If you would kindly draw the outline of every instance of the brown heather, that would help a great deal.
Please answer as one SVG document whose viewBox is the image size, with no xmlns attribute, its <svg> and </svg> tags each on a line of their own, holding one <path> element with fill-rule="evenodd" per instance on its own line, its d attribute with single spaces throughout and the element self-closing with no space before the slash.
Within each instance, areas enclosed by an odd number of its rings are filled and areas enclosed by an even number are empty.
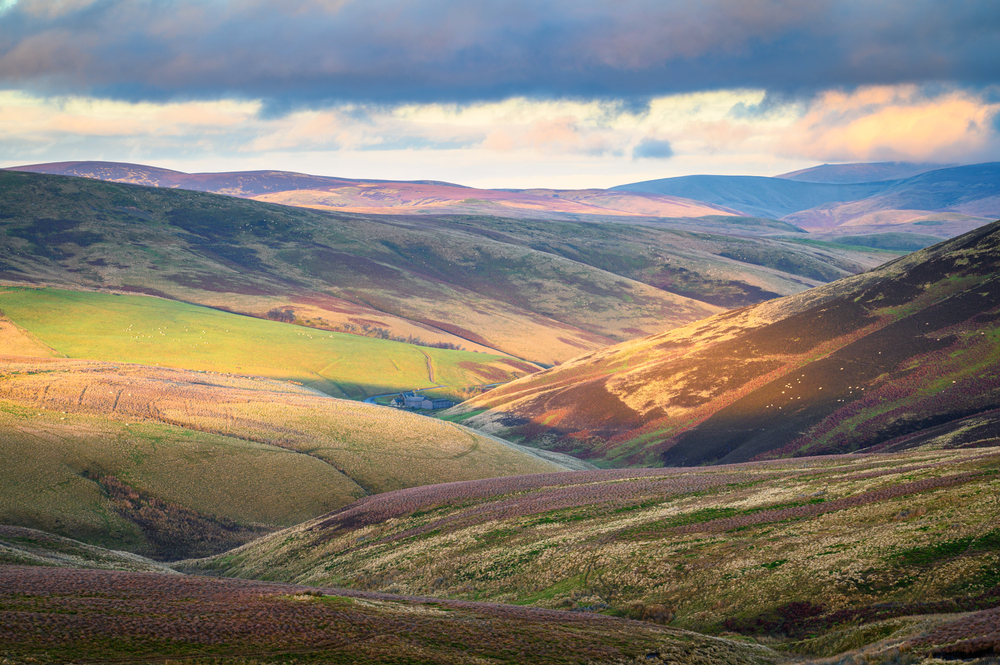
<svg viewBox="0 0 1000 665">
<path fill-rule="evenodd" d="M 731 311 L 657 335 L 595 351 L 471 399 L 456 407 L 449 416 L 496 434 L 615 466 L 690 466 L 859 451 L 897 451 L 920 444 L 913 439 L 931 434 L 954 437 L 954 447 L 978 444 L 961 436 L 969 417 L 987 420 L 985 439 L 995 439 L 1000 420 L 1000 293 L 993 284 L 1000 267 L 1000 225 L 1000 221 L 863 273 L 798 294 Z"/>
</svg>

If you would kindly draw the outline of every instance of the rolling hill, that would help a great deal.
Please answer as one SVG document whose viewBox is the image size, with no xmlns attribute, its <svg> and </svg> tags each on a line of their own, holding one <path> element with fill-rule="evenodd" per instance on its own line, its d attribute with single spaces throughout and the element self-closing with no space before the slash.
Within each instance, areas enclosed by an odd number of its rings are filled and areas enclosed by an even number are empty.
<svg viewBox="0 0 1000 665">
<path fill-rule="evenodd" d="M 389 216 L 322 212 L 177 189 L 155 188 L 13 171 L 0 171 L 4 205 L 0 228 L 0 278 L 6 282 L 149 294 L 262 317 L 270 316 L 321 329 L 509 355 L 536 363 L 552 364 L 593 349 L 675 327 L 731 307 L 796 292 L 877 265 L 894 255 L 875 249 L 764 238 L 758 234 L 795 229 L 782 223 L 741 217 L 715 217 L 690 221 L 699 231 L 618 223 L 562 222 L 459 215 Z"/>
<path fill-rule="evenodd" d="M 861 274 L 800 294 L 725 313 L 670 332 L 586 354 L 560 366 L 507 385 L 455 407 L 455 418 L 493 433 L 611 465 L 686 465 L 905 447 L 909 438 L 933 428 L 963 428 L 963 418 L 979 415 L 992 422 L 1000 405 L 997 378 L 1000 359 L 1000 339 L 995 322 L 1000 313 L 1000 289 L 995 285 L 1000 264 L 1000 226 L 998 222 Z"/>
<path fill-rule="evenodd" d="M 480 385 L 507 381 L 539 370 L 533 365 L 504 356 L 425 347 L 394 341 L 313 329 L 244 316 L 166 299 L 143 296 L 17 287 L 0 287 L 0 312 L 27 338 L 49 350 L 49 354 L 70 358 L 114 361 L 257 376 L 302 383 L 331 396 L 359 400 L 373 395 L 442 386 L 439 390 L 455 398 Z"/>
<path fill-rule="evenodd" d="M 162 559 L 227 549 L 279 527 L 288 526 L 373 493 L 436 482 L 580 468 L 577 459 L 545 455 L 441 421 L 383 407 L 327 397 L 322 391 L 353 397 L 447 383 L 445 394 L 461 394 L 460 387 L 509 378 L 515 372 L 535 369 L 506 357 L 431 348 L 303 328 L 146 296 L 125 296 L 79 291 L 0 287 L 0 426 L 0 453 L 5 461 L 0 483 L 0 523 L 26 527 Z"/>
<path fill-rule="evenodd" d="M 438 482 L 580 468 L 576 460 L 538 454 L 448 423 L 383 407 L 326 397 L 300 386 L 260 378 L 110 362 L 7 357 L 0 366 L 0 452 L 5 462 L 0 484 L 0 524 L 34 528 L 90 543 L 164 559 L 225 550 L 276 528 L 288 526 L 377 492 Z"/>
<path fill-rule="evenodd" d="M 59 567 L 137 572 L 176 573 L 165 564 L 130 553 L 106 549 L 34 529 L 0 525 L 0 566 L 0 570 L 5 570 L 7 566 L 28 566 Z"/>
<path fill-rule="evenodd" d="M 964 217 L 996 219 L 1000 214 L 1000 163 L 990 163 L 933 170 L 898 181 L 889 181 L 883 191 L 860 201 L 824 204 L 809 210 L 787 215 L 782 219 L 812 228 L 869 226 L 873 224 L 893 225 L 922 223 L 929 230 L 936 228 L 935 221 L 960 220 Z"/>
<path fill-rule="evenodd" d="M 850 175 L 874 170 L 876 175 L 903 173 L 895 168 L 874 168 L 880 165 L 844 165 L 840 167 L 820 167 L 813 179 L 805 172 L 775 177 L 695 175 L 633 183 L 614 187 L 613 191 L 645 192 L 689 198 L 730 208 L 747 214 L 781 219 L 811 231 L 825 233 L 827 237 L 845 233 L 903 231 L 949 237 L 972 229 L 1000 216 L 1000 163 L 992 163 L 933 169 L 898 179 L 869 181 L 867 177 Z"/>
<path fill-rule="evenodd" d="M 15 167 L 9 170 L 91 178 L 106 181 L 209 192 L 282 204 L 350 212 L 407 214 L 420 213 L 455 214 L 484 214 L 511 217 L 539 217 L 563 220 L 594 216 L 625 217 L 693 217 L 738 215 L 734 211 L 711 204 L 648 193 L 612 192 L 605 190 L 487 190 L 434 181 L 407 182 L 337 178 L 276 171 L 189 174 L 150 166 L 110 162 L 62 162 Z"/>
<path fill-rule="evenodd" d="M 952 658 L 988 656 L 1000 643 L 996 622 L 1000 598 L 998 510 L 1000 451 L 922 449 L 894 455 L 844 455 L 689 469 L 595 470 L 422 487 L 365 498 L 343 509 L 212 558 L 178 563 L 180 570 L 375 591 L 510 603 L 582 613 L 605 612 L 708 633 L 762 640 L 787 656 L 831 657 L 853 651 L 836 662 L 915 663 L 930 654 Z"/>
<path fill-rule="evenodd" d="M 690 198 L 728 207 L 751 215 L 779 219 L 790 214 L 832 202 L 852 201 L 866 198 L 883 192 L 887 186 L 883 183 L 849 183 L 843 184 L 806 182 L 787 179 L 758 176 L 736 176 L 692 175 L 626 184 L 613 187 L 611 191 L 643 192 Z"/>
</svg>

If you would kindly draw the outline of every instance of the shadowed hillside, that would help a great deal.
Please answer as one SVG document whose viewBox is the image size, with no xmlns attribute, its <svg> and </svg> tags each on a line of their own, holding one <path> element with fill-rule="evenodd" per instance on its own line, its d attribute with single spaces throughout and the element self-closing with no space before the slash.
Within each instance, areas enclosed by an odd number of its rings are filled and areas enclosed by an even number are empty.
<svg viewBox="0 0 1000 665">
<path fill-rule="evenodd" d="M 845 228 L 877 225 L 898 226 L 909 224 L 924 227 L 925 232 L 935 232 L 947 221 L 961 221 L 962 217 L 995 219 L 1000 213 L 1000 163 L 993 163 L 938 169 L 897 181 L 888 181 L 883 191 L 861 200 L 830 203 L 785 216 L 784 220 L 812 229 L 836 227 Z M 946 214 L 950 216 L 937 217 L 931 213 Z"/>
<path fill-rule="evenodd" d="M 774 176 L 778 178 L 807 182 L 834 183 L 841 184 L 903 179 L 937 169 L 947 168 L 954 165 L 927 163 L 895 162 L 878 162 L 876 163 L 828 164 Z"/>
<path fill-rule="evenodd" d="M 818 183 L 757 176 L 690 175 L 621 185 L 611 189 L 617 191 L 646 192 L 694 199 L 728 207 L 747 214 L 778 219 L 786 215 L 831 202 L 850 201 L 863 199 L 885 191 L 886 183 Z"/>
<path fill-rule="evenodd" d="M 505 353 L 534 362 L 552 364 L 592 349 L 676 327 L 728 308 L 792 293 L 877 265 L 894 254 L 861 247 L 809 245 L 759 237 L 760 233 L 795 232 L 795 227 L 778 222 L 739 217 L 712 217 L 694 224 L 698 231 L 665 228 L 661 225 L 524 220 L 468 215 L 395 216 L 328 213 L 177 189 L 154 188 L 40 174 L 0 171 L 4 210 L 0 225 L 0 279 L 13 282 L 145 293 L 328 330 L 469 350 Z"/>
<path fill-rule="evenodd" d="M 995 323 L 1000 314 L 1000 221 L 860 275 L 793 296 L 717 316 L 665 334 L 631 342 L 577 358 L 561 366 L 505 386 L 455 408 L 469 424 L 519 440 L 617 465 L 687 465 L 903 446 L 907 436 L 1000 408 L 1000 334 Z"/>
</svg>

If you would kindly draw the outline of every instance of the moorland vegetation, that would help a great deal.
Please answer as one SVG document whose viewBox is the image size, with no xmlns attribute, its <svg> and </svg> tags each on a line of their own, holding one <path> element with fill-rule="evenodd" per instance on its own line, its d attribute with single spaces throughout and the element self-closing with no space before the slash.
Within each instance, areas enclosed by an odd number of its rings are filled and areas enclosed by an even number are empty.
<svg viewBox="0 0 1000 665">
<path fill-rule="evenodd" d="M 226 550 L 267 532 L 317 516 L 372 493 L 437 482 L 579 468 L 576 460 L 544 455 L 476 433 L 464 427 L 389 408 L 323 396 L 297 385 L 265 379 L 107 362 L 27 359 L 5 362 L 0 371 L 0 451 L 5 463 L 0 481 L 0 523 L 34 528 L 116 549 L 124 549 L 164 560 Z"/>
<path fill-rule="evenodd" d="M 995 274 L 1000 265 L 1000 222 L 871 271 L 802 293 L 726 313 L 656 336 L 601 350 L 601 346 L 828 281 L 890 255 L 845 244 L 760 237 L 789 225 L 730 214 L 673 224 L 462 216 L 383 216 L 316 212 L 201 194 L 18 173 L 0 173 L 5 206 L 0 225 L 0 355 L 0 632 L 0 661 L 11 664 L 56 662 L 741 663 L 823 662 L 909 665 L 943 658 L 985 663 L 1000 650 L 1000 469 Z M 435 419 L 344 399 L 430 386 L 460 394 L 529 374 Z M 699 466 L 601 469 L 541 448 L 575 452 L 604 465 Z M 516 445 L 488 433 L 501 432 L 536 447 Z"/>
<path fill-rule="evenodd" d="M 491 601 L 588 613 L 607 613 L 716 635 L 753 637 L 791 656 L 830 657 L 885 640 L 882 649 L 954 657 L 989 654 L 1000 645 L 996 622 L 1000 591 L 1000 453 L 991 447 L 971 450 L 927 449 L 892 455 L 810 457 L 792 460 L 696 468 L 598 470 L 468 482 L 410 489 L 366 498 L 332 514 L 269 536 L 217 557 L 177 564 L 181 570 L 406 594 Z"/>
<path fill-rule="evenodd" d="M 370 665 L 417 663 L 507 663 L 572 664 L 576 663 L 681 662 L 691 665 L 770 665 L 778 660 L 777 654 L 766 647 L 705 636 L 676 629 L 602 616 L 446 600 L 402 598 L 370 593 L 266 583 L 198 578 L 189 576 L 0 566 L 0 652 L 9 663 L 124 662 L 192 663 L 196 665 L 282 663 L 344 663 Z"/>
</svg>

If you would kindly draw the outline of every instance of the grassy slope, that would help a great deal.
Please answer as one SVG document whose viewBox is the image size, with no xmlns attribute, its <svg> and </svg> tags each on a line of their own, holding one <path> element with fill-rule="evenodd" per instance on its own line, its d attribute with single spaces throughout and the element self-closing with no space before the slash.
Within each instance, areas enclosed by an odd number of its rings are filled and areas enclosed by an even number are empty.
<svg viewBox="0 0 1000 665">
<path fill-rule="evenodd" d="M 690 665 L 761 665 L 778 662 L 778 654 L 765 647 L 692 634 L 678 630 L 607 617 L 453 601 L 408 598 L 281 585 L 167 575 L 9 567 L 0 567 L 0 651 L 7 663 L 93 662 L 278 663 L 345 663 L 367 665 L 394 663 L 463 663 L 612 664 L 632 662 L 683 662 Z"/>
<path fill-rule="evenodd" d="M 262 539 L 215 558 L 181 564 L 184 569 L 302 583 L 616 613 L 701 631 L 731 631 L 778 641 L 785 651 L 829 656 L 892 636 L 916 652 L 988 634 L 1000 600 L 1000 452 L 985 449 L 969 451 L 923 450 L 888 456 L 840 456 L 695 469 L 610 470 L 493 480 L 418 488 L 367 498 L 333 514 Z M 953 612 L 980 612 L 960 618 L 965 624 L 918 646 L 920 635 L 934 625 L 959 619 Z"/>
<path fill-rule="evenodd" d="M 696 464 L 715 461 L 740 461 L 762 456 L 851 451 L 872 446 L 1000 406 L 1000 390 L 996 386 L 1000 348 L 995 319 L 1000 310 L 1000 292 L 993 283 L 1000 264 L 1000 225 L 994 224 L 870 272 L 801 294 L 718 316 L 666 334 L 632 342 L 578 358 L 465 403 L 456 409 L 471 416 L 464 422 L 542 445 L 617 464 Z"/>
<path fill-rule="evenodd" d="M 58 354 L 47 347 L 22 328 L 13 323 L 0 312 L 0 356 L 24 357 L 29 358 L 41 358 L 54 357 Z"/>
<path fill-rule="evenodd" d="M 28 566 L 61 567 L 140 572 L 175 573 L 167 565 L 133 554 L 102 548 L 71 539 L 58 536 L 34 529 L 4 525 L 0 525 L 0 566 Z"/>
<path fill-rule="evenodd" d="M 262 316 L 274 306 L 293 309 L 301 322 L 330 329 L 347 326 L 381 328 L 394 335 L 482 350 L 493 348 L 546 364 L 568 358 L 583 350 L 677 326 L 718 311 L 713 301 L 729 307 L 795 291 L 877 264 L 885 255 L 863 250 L 809 248 L 752 237 L 771 228 L 759 220 L 711 217 L 701 225 L 728 235 L 680 234 L 648 221 L 646 225 L 515 220 L 481 216 L 401 217 L 324 213 L 182 190 L 158 189 L 71 178 L 5 171 L 0 174 L 5 216 L 0 222 L 0 277 L 10 280 L 81 286 L 92 289 L 132 289 Z"/>
<path fill-rule="evenodd" d="M 428 483 L 571 468 L 451 424 L 381 407 L 319 396 L 302 387 L 267 380 L 143 366 L 88 361 L 7 359 L 0 374 L 0 455 L 5 461 L 0 494 L 0 523 L 32 527 L 102 545 L 170 559 L 227 549 L 272 529 L 297 523 L 372 493 Z"/>
<path fill-rule="evenodd" d="M 19 327 L 65 357 L 117 361 L 219 372 L 239 373 L 302 382 L 332 395 L 353 398 L 438 385 L 450 386 L 456 394 L 465 387 L 507 380 L 534 371 L 533 366 L 499 356 L 415 346 L 391 341 L 316 330 L 248 317 L 163 299 L 137 296 L 119 296 L 89 292 L 0 287 L 0 309 Z"/>
</svg>

